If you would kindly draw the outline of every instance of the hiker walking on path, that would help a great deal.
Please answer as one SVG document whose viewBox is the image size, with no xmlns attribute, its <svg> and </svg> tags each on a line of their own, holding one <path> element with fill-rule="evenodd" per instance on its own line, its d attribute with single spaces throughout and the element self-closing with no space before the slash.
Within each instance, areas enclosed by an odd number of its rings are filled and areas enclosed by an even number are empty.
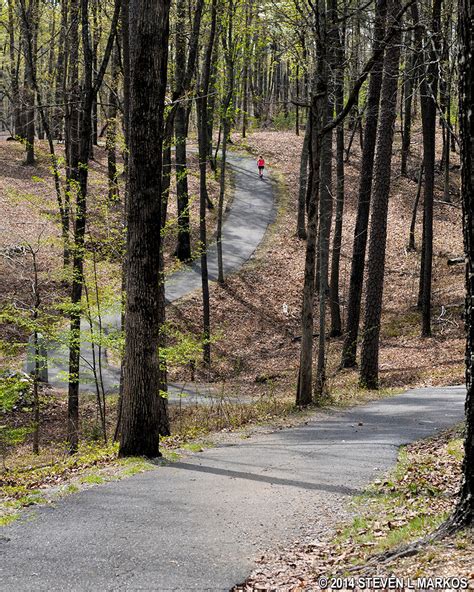
<svg viewBox="0 0 474 592">
<path fill-rule="evenodd" d="M 265 166 L 265 162 L 262 156 L 259 156 L 257 162 L 257 163 L 259 174 L 260 179 L 263 179 L 264 168 Z"/>
</svg>

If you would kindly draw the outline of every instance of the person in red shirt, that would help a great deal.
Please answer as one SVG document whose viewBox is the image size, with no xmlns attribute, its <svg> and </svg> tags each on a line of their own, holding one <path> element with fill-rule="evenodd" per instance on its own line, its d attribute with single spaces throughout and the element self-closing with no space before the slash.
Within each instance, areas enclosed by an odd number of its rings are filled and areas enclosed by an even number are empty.
<svg viewBox="0 0 474 592">
<path fill-rule="evenodd" d="M 265 162 L 262 156 L 259 156 L 257 162 L 258 169 L 260 178 L 263 179 L 264 168 L 265 166 Z"/>
</svg>

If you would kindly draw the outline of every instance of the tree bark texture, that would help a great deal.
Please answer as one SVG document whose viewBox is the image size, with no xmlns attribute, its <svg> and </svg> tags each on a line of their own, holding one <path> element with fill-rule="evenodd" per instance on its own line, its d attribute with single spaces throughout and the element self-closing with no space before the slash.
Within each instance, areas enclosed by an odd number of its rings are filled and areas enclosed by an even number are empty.
<svg viewBox="0 0 474 592">
<path fill-rule="evenodd" d="M 330 282 L 331 337 L 339 337 L 342 333 L 342 328 L 339 291 L 340 275 L 340 261 L 342 241 L 344 198 L 344 122 L 341 122 L 336 129 L 336 207 Z M 336 53 L 335 84 L 335 113 L 341 112 L 344 106 L 344 72 L 345 50 L 344 46 L 345 32 L 338 32 Z"/>
<path fill-rule="evenodd" d="M 298 202 L 297 225 L 297 236 L 301 239 L 306 239 L 305 217 L 306 203 L 306 193 L 308 181 L 308 168 L 309 154 L 310 130 L 309 117 L 306 126 L 302 150 L 300 162 L 300 168 L 299 187 Z"/>
<path fill-rule="evenodd" d="M 207 259 L 207 239 L 206 212 L 209 199 L 207 188 L 207 166 L 208 144 L 207 126 L 208 110 L 208 96 L 210 81 L 212 58 L 216 33 L 217 0 L 212 0 L 211 13 L 211 24 L 204 62 L 201 84 L 197 104 L 198 122 L 200 188 L 200 235 L 201 267 L 202 298 L 203 312 L 203 357 L 205 365 L 209 367 L 211 359 L 209 281 Z"/>
<path fill-rule="evenodd" d="M 433 0 L 433 15 L 432 19 L 433 27 L 432 38 L 429 39 L 429 48 L 426 54 L 428 64 L 420 86 L 422 119 L 423 145 L 424 181 L 423 237 L 422 241 L 423 257 L 422 274 L 420 278 L 421 290 L 420 289 L 422 316 L 422 337 L 431 337 L 431 302 L 432 280 L 433 236 L 433 210 L 435 175 L 436 114 L 436 101 L 438 82 L 438 52 L 433 48 L 439 45 L 439 33 L 441 13 L 441 0 Z M 415 30 L 421 34 L 420 27 Z"/>
<path fill-rule="evenodd" d="M 180 261 L 186 261 L 191 259 L 191 245 L 188 184 L 187 173 L 187 154 L 186 145 L 188 110 L 186 102 L 180 98 L 176 111 L 175 120 L 176 162 L 176 178 L 178 221 L 178 241 L 176 254 Z M 176 38 L 176 85 L 178 89 L 183 89 L 185 84 L 186 66 L 186 4 L 184 0 L 178 0 L 177 7 Z"/>
<path fill-rule="evenodd" d="M 372 186 L 372 181 L 381 88 L 384 56 L 382 52 L 370 75 L 367 102 L 367 110 L 362 157 L 357 213 L 354 235 L 350 282 L 345 333 L 342 356 L 342 368 L 355 367 L 359 329 L 361 301 L 364 274 L 368 227 Z M 374 51 L 382 46 L 385 29 L 385 19 L 387 7 L 387 0 L 377 0 L 376 10 Z"/>
<path fill-rule="evenodd" d="M 68 409 L 68 440 L 70 452 L 77 452 L 79 433 L 79 389 L 80 379 L 79 375 L 81 342 L 81 307 L 84 277 L 84 260 L 87 213 L 88 167 L 91 147 L 92 117 L 93 100 L 102 81 L 111 54 L 120 8 L 119 0 L 116 1 L 111 27 L 101 66 L 93 83 L 93 59 L 90 41 L 88 11 L 88 0 L 81 0 L 80 9 L 83 55 L 84 61 L 80 125 L 78 131 L 78 144 L 77 165 L 72 170 L 72 178 L 77 186 L 75 216 L 74 246 L 72 266 L 70 329 L 69 358 Z"/>
<path fill-rule="evenodd" d="M 373 199 L 371 217 L 364 328 L 361 358 L 360 383 L 367 388 L 378 388 L 379 344 L 384 278 L 388 211 L 391 175 L 392 150 L 396 113 L 401 35 L 399 30 L 393 36 L 387 47 L 384 65 L 384 72 L 381 93 L 380 118 L 377 141 L 377 151 L 374 170 Z M 388 21 L 391 26 L 397 13 L 396 0 L 388 0 Z"/>
<path fill-rule="evenodd" d="M 139 455 L 154 457 L 159 455 L 159 406 L 160 377 L 158 351 L 160 336 L 159 315 L 160 301 L 160 247 L 163 122 L 167 69 L 170 1 L 164 0 L 158 3 L 151 0 L 130 0 L 130 82 L 129 181 L 127 250 L 128 254 L 127 268 L 126 337 L 120 448 L 120 456 Z"/>
<path fill-rule="evenodd" d="M 462 526 L 472 526 L 474 514 L 474 383 L 473 379 L 474 345 L 474 170 L 473 162 L 474 154 L 474 70 L 473 66 L 474 44 L 474 0 L 461 0 L 459 7 L 459 27 L 461 46 L 459 63 L 460 67 L 460 117 L 462 176 L 462 194 L 464 241 L 466 260 L 466 290 L 465 313 L 467 335 L 466 346 L 466 377 L 467 393 L 465 409 L 466 413 L 466 431 L 464 445 L 463 475 L 459 500 L 452 521 L 455 528 Z"/>
<path fill-rule="evenodd" d="M 327 64 L 325 59 L 326 23 L 325 7 L 320 6 L 314 14 L 315 24 L 316 47 L 319 58 L 317 64 L 310 111 L 311 149 L 311 181 L 307 214 L 307 232 L 302 311 L 302 335 L 299 371 L 296 398 L 296 405 L 303 406 L 310 404 L 313 398 L 313 361 L 314 299 L 316 287 L 315 275 L 317 236 L 318 209 L 320 197 L 320 189 L 322 182 L 322 149 L 323 139 L 322 128 L 327 119 L 328 111 L 328 95 Z"/>
<path fill-rule="evenodd" d="M 296 399 L 296 404 L 300 406 L 309 405 L 312 401 L 313 352 L 314 308 L 316 254 L 317 223 L 318 217 L 320 159 L 321 149 L 321 124 L 326 104 L 326 88 L 320 86 L 321 97 L 317 92 L 312 99 L 312 105 L 309 113 L 311 130 L 311 182 L 307 213 L 307 235 L 305 259 L 305 270 L 303 292 L 302 317 L 302 336 L 299 371 Z"/>
</svg>

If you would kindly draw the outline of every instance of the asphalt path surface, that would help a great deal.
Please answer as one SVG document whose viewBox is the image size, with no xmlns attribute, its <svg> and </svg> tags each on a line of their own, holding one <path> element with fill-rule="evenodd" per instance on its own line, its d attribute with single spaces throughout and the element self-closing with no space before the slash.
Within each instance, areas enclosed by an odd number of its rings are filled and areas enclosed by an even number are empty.
<svg viewBox="0 0 474 592">
<path fill-rule="evenodd" d="M 245 262 L 249 260 L 261 242 L 269 225 L 275 218 L 275 202 L 272 182 L 268 179 L 259 180 L 255 159 L 230 153 L 227 157 L 227 161 L 234 174 L 234 196 L 230 207 L 225 215 L 222 232 L 223 267 L 225 276 L 239 270 Z M 197 290 L 201 290 L 201 272 L 200 259 L 171 276 L 165 282 L 166 301 L 171 303 Z M 66 388 L 69 363 L 67 341 L 66 337 L 64 345 L 56 343 L 48 345 L 48 382 L 56 388 Z M 212 402 L 213 395 L 209 388 L 192 388 L 189 384 L 184 390 L 180 384 L 170 384 L 169 389 L 169 402 L 193 403 L 200 402 Z M 90 343 L 85 342 L 81 348 L 80 388 L 82 392 L 95 392 L 95 386 L 92 370 L 94 366 L 94 354 Z M 103 349 L 101 356 L 102 367 L 101 372 L 106 394 L 117 392 L 120 380 L 120 369 L 108 363 L 107 349 Z M 105 335 L 120 329 L 120 310 L 103 316 L 102 327 Z M 215 243 L 208 248 L 208 269 L 210 281 L 216 281 L 218 276 L 217 257 L 217 248 Z M 80 324 L 83 335 L 90 335 L 91 331 L 89 324 L 85 320 Z M 98 362 L 98 351 L 95 355 Z"/>
<path fill-rule="evenodd" d="M 255 436 L 232 445 L 216 447 L 121 481 L 108 483 L 74 494 L 55 504 L 38 509 L 32 516 L 2 529 L 0 536 L 0 590 L 11 592 L 36 591 L 226 591 L 245 580 L 261 550 L 290 544 L 301 535 L 301 524 L 311 524 L 314 536 L 324 539 L 351 496 L 363 491 L 365 486 L 395 463 L 399 446 L 434 433 L 462 420 L 465 392 L 461 387 L 414 390 L 349 410 L 316 417 L 300 427 Z"/>
</svg>

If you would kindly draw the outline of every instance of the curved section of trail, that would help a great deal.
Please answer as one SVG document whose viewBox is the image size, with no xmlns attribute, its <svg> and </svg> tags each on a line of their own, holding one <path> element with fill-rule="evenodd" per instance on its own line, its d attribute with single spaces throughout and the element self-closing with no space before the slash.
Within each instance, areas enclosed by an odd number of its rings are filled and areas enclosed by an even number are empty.
<svg viewBox="0 0 474 592">
<path fill-rule="evenodd" d="M 112 482 L 72 495 L 53 506 L 39 509 L 34 517 L 5 527 L 0 534 L 0 589 L 7 591 L 151 591 L 227 591 L 247 577 L 263 549 L 286 546 L 306 535 L 324 542 L 343 513 L 347 500 L 395 463 L 399 446 L 461 421 L 463 417 L 464 388 L 449 388 L 415 390 L 342 412 L 316 417 L 300 427 L 252 437 L 236 444 L 213 448 L 119 482 Z"/>
<path fill-rule="evenodd" d="M 259 180 L 255 161 L 248 157 L 231 154 L 227 156 L 227 162 L 231 167 L 234 174 L 234 195 L 231 206 L 223 224 L 222 241 L 224 275 L 239 270 L 242 266 L 253 254 L 261 242 L 270 223 L 274 220 L 275 214 L 274 196 L 271 182 L 267 179 Z M 201 288 L 201 273 L 200 262 L 196 262 L 189 267 L 172 275 L 166 282 L 165 287 L 167 301 L 172 302 Z M 208 268 L 210 280 L 217 280 L 217 248 L 215 243 L 208 248 Z"/>
<path fill-rule="evenodd" d="M 251 257 L 261 242 L 270 223 L 274 222 L 276 209 L 272 181 L 259 179 L 255 161 L 251 158 L 230 153 L 226 159 L 234 174 L 234 194 L 232 202 L 224 220 L 222 234 L 223 265 L 225 275 L 237 271 Z M 167 278 L 165 285 L 166 300 L 169 304 L 201 288 L 201 273 L 200 262 L 198 261 Z M 67 347 L 55 345 L 48 350 L 48 365 L 49 383 L 58 388 L 65 388 L 69 362 Z M 91 369 L 93 365 L 93 354 L 91 345 L 86 343 L 81 347 L 81 391 L 95 390 Z M 120 379 L 120 370 L 108 364 L 106 351 L 102 358 L 102 376 L 106 392 L 117 391 Z M 217 280 L 217 250 L 215 242 L 208 248 L 208 268 L 210 281 Z M 210 394 L 208 387 L 204 386 L 200 389 L 184 389 L 186 395 L 185 402 L 193 402 L 205 400 Z M 120 313 L 107 315 L 103 319 L 103 329 L 106 333 L 120 328 Z M 182 387 L 170 385 L 170 401 L 176 399 L 177 393 L 184 392 Z M 89 325 L 85 321 L 80 324 L 85 334 L 90 332 Z"/>
</svg>

